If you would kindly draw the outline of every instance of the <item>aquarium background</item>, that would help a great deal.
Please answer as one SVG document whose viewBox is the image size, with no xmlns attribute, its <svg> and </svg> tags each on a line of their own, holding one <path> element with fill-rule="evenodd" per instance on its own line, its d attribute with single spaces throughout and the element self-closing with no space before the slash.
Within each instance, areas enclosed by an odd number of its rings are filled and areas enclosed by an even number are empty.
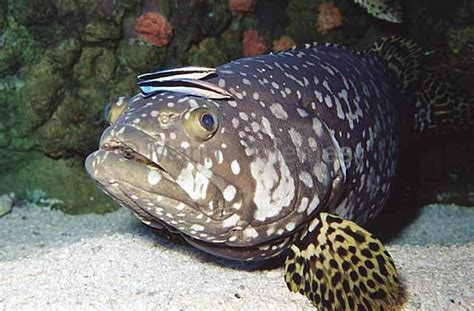
<svg viewBox="0 0 474 311">
<path fill-rule="evenodd" d="M 372 16 L 363 8 L 349 0 L 320 1 L 316 0 L 234 0 L 157 0 L 153 1 L 101 0 L 2 0 L 0 12 L 0 194 L 9 194 L 15 201 L 44 202 L 71 214 L 102 213 L 114 210 L 118 207 L 97 189 L 95 183 L 88 178 L 83 167 L 84 156 L 96 149 L 100 135 L 107 125 L 103 117 L 106 104 L 118 97 L 137 94 L 136 75 L 155 69 L 187 65 L 215 66 L 245 56 L 256 55 L 317 41 L 335 42 L 355 48 L 367 48 L 380 37 L 395 34 L 412 38 L 426 50 L 425 65 L 436 71 L 470 95 L 474 90 L 474 0 L 446 0 L 391 1 L 402 6 L 403 23 L 391 23 Z M 396 204 L 406 206 L 418 206 L 434 202 L 474 205 L 474 140 L 472 132 L 443 137 L 429 138 L 404 146 L 399 185 L 394 195 Z"/>
</svg>

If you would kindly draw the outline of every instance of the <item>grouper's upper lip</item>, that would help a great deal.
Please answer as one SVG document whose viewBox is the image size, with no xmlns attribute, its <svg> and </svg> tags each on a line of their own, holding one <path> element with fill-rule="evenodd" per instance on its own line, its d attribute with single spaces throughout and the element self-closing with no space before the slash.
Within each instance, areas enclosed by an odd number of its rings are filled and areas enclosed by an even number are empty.
<svg viewBox="0 0 474 311">
<path fill-rule="evenodd" d="M 118 155 L 122 155 L 125 159 L 129 160 L 148 166 L 153 167 L 159 170 L 162 175 L 169 180 L 173 180 L 173 179 L 162 165 L 162 164 L 152 160 L 148 156 L 138 152 L 137 149 L 130 145 L 120 141 L 116 140 L 110 140 L 100 146 L 100 149 L 108 152 L 112 152 Z"/>
</svg>

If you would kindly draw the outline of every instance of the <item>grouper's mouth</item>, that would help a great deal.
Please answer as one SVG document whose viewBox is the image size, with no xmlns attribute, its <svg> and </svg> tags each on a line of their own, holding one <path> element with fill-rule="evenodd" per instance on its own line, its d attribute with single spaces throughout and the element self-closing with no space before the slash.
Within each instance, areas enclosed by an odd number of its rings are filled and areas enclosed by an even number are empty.
<svg viewBox="0 0 474 311">
<path fill-rule="evenodd" d="M 146 206 L 155 207 L 164 213 L 175 213 L 174 206 L 186 206 L 186 210 L 200 210 L 199 206 L 189 196 L 176 181 L 178 175 L 180 163 L 174 156 L 158 156 L 157 149 L 164 148 L 162 145 L 147 143 L 142 139 L 137 143 L 131 143 L 109 136 L 102 139 L 98 150 L 88 156 L 85 164 L 87 172 L 101 187 L 104 191 L 123 205 L 135 211 Z M 167 146 L 167 152 L 170 153 L 171 148 Z"/>
<path fill-rule="evenodd" d="M 148 157 L 140 153 L 130 146 L 122 142 L 118 141 L 110 141 L 101 145 L 100 149 L 107 152 L 111 152 L 118 156 L 130 161 L 143 165 L 156 170 L 167 179 L 171 181 L 175 181 L 174 180 L 164 167 L 159 163 L 157 161 L 153 161 Z"/>
<path fill-rule="evenodd" d="M 166 143 L 158 138 L 133 127 L 126 125 L 122 127 L 110 126 L 102 135 L 99 149 L 88 156 L 85 165 L 90 176 L 99 183 L 106 192 L 129 207 L 133 204 L 140 208 L 144 206 L 158 207 L 162 208 L 164 214 L 179 215 L 186 214 L 184 217 L 194 222 L 205 222 L 206 216 L 212 220 L 221 221 L 234 214 L 239 206 L 233 202 L 225 202 L 223 192 L 229 184 L 226 179 L 193 160 L 184 152 L 172 145 Z M 240 200 L 239 193 L 234 197 Z"/>
</svg>

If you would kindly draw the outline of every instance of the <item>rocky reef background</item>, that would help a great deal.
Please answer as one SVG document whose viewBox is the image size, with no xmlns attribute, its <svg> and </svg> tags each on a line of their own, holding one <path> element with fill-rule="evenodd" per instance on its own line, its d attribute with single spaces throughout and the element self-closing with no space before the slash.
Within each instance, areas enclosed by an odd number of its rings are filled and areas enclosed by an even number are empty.
<svg viewBox="0 0 474 311">
<path fill-rule="evenodd" d="M 146 0 L 2 0 L 0 10 L 0 193 L 15 193 L 15 198 L 36 201 L 46 198 L 58 198 L 54 205 L 69 213 L 107 212 L 115 209 L 116 205 L 98 190 L 82 168 L 85 156 L 97 147 L 99 137 L 106 125 L 103 115 L 106 104 L 118 96 L 137 93 L 136 75 L 153 69 L 191 64 L 213 66 L 247 55 L 268 52 L 294 43 L 299 44 L 315 41 L 331 41 L 359 48 L 366 47 L 383 35 L 396 34 L 411 37 L 427 50 L 426 63 L 459 87 L 474 95 L 474 2 L 470 0 L 403 0 L 404 23 L 394 24 L 376 19 L 350 0 L 331 0 L 336 9 L 330 13 L 329 25 L 321 25 L 320 8 L 328 3 L 318 0 L 270 0 L 238 1 L 218 0 Z M 402 176 L 398 192 L 400 200 L 409 197 L 416 204 L 435 202 L 453 202 L 474 205 L 474 141 L 472 133 L 425 142 L 420 148 L 407 147 L 402 162 Z"/>
</svg>

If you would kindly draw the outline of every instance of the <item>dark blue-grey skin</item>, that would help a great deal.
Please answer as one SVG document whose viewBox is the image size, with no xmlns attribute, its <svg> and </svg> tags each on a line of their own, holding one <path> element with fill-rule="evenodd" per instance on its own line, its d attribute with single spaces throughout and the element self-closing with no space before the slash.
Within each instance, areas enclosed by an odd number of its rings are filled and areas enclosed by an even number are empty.
<svg viewBox="0 0 474 311">
<path fill-rule="evenodd" d="M 141 221 L 150 226 L 178 232 L 192 245 L 216 255 L 239 260 L 261 260 L 286 254 L 286 282 L 291 290 L 304 294 L 317 306 L 330 309 L 390 307 L 397 304 L 400 289 L 394 264 L 380 242 L 360 226 L 377 215 L 383 207 L 392 188 L 396 172 L 399 146 L 399 108 L 407 97 L 404 93 L 414 76 L 407 74 L 398 85 L 396 75 L 386 69 L 389 50 L 384 47 L 396 46 L 394 59 L 404 59 L 415 48 L 412 43 L 395 38 L 391 38 L 365 53 L 354 52 L 338 46 L 319 44 L 306 48 L 241 59 L 209 70 L 189 67 L 181 72 L 165 73 L 172 76 L 153 80 L 153 74 L 140 85 L 147 96 L 140 94 L 130 99 L 122 98 L 112 106 L 109 115 L 111 125 L 102 135 L 99 150 L 87 157 L 86 166 L 89 173 L 101 186 L 103 190 L 124 206 L 130 208 Z M 431 111 L 427 108 L 411 119 L 429 123 Z"/>
</svg>

